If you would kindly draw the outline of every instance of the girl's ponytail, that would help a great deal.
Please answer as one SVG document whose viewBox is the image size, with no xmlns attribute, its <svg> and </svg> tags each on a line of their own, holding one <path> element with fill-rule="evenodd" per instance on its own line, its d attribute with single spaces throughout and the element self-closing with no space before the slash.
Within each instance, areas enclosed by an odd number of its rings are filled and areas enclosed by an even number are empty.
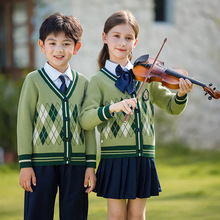
<svg viewBox="0 0 220 220">
<path fill-rule="evenodd" d="M 110 59 L 109 58 L 108 45 L 106 44 L 104 44 L 102 49 L 99 54 L 98 59 L 98 65 L 99 69 L 102 69 L 105 65 L 106 60 Z"/>
</svg>

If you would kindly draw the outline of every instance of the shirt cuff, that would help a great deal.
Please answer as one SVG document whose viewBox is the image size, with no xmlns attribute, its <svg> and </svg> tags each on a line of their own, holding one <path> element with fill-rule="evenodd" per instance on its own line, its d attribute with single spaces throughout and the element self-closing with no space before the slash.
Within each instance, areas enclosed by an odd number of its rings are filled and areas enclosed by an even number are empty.
<svg viewBox="0 0 220 220">
<path fill-rule="evenodd" d="M 179 97 L 177 93 L 176 92 L 175 102 L 180 105 L 185 104 L 187 101 L 187 97 L 188 99 L 187 93 L 185 96 Z"/>
<path fill-rule="evenodd" d="M 21 155 L 20 154 L 19 159 L 20 168 L 32 167 L 32 162 L 31 155 Z"/>
<path fill-rule="evenodd" d="M 100 107 L 98 110 L 98 116 L 101 121 L 105 121 L 113 117 L 114 115 L 115 114 L 111 114 L 109 110 L 110 105 L 106 105 L 108 106 Z"/>
<path fill-rule="evenodd" d="M 86 155 L 86 167 L 89 168 L 87 167 L 92 168 L 96 168 L 96 155 Z"/>
</svg>

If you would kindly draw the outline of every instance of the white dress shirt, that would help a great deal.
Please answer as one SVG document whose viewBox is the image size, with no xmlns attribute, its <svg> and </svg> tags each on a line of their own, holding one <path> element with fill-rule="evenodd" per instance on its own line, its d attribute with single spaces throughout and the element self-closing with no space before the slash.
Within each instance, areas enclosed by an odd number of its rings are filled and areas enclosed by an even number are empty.
<svg viewBox="0 0 220 220">
<path fill-rule="evenodd" d="M 70 67 L 70 65 L 64 73 L 59 72 L 59 71 L 54 68 L 47 62 L 46 62 L 44 66 L 45 71 L 50 78 L 59 89 L 60 87 L 62 83 L 62 82 L 59 78 L 60 75 L 63 75 L 65 80 L 66 85 L 67 89 L 70 83 L 73 79 L 72 72 Z"/>
<path fill-rule="evenodd" d="M 106 60 L 105 64 L 105 68 L 114 75 L 116 75 L 116 71 L 115 70 L 118 65 L 118 64 L 115 63 L 110 61 L 111 60 Z M 126 66 L 125 67 L 121 66 L 123 70 L 124 68 L 124 70 L 126 69 L 128 70 L 133 68 L 133 66 L 129 60 L 128 61 L 128 62 Z"/>
</svg>

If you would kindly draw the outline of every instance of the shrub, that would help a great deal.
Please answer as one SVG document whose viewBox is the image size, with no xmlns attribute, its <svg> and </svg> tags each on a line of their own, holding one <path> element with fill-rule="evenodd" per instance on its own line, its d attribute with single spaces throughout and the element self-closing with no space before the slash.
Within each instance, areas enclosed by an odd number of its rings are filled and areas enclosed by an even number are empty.
<svg viewBox="0 0 220 220">
<path fill-rule="evenodd" d="M 16 151 L 16 135 L 17 113 L 17 109 L 19 98 L 20 92 L 24 77 L 22 77 L 16 80 L 11 77 L 10 75 L 0 74 L 0 127 L 0 146 L 9 151 Z"/>
</svg>

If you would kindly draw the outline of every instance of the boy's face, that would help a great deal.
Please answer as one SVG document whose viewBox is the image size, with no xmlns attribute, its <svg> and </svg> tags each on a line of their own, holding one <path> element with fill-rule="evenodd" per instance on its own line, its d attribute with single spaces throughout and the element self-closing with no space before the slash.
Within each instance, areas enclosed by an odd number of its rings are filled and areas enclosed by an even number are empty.
<svg viewBox="0 0 220 220">
<path fill-rule="evenodd" d="M 39 40 L 38 44 L 39 44 L 41 50 L 46 56 L 50 65 L 57 70 L 62 73 L 64 73 L 68 67 L 69 65 L 69 61 L 73 55 L 77 54 L 81 46 L 81 42 L 78 42 L 75 46 L 75 43 L 73 39 L 66 37 L 64 32 L 61 32 L 56 35 L 54 35 L 54 33 L 49 34 L 46 38 L 43 44 L 43 40 Z"/>
</svg>

